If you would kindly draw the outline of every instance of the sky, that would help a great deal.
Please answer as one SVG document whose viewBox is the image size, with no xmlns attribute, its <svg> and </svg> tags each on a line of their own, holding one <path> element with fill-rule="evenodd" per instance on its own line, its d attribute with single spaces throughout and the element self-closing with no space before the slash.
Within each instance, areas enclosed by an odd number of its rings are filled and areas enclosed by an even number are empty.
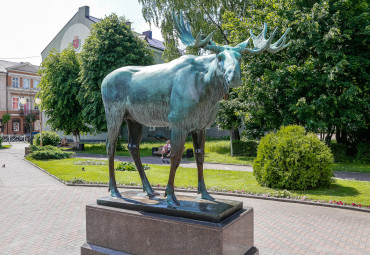
<svg viewBox="0 0 370 255">
<path fill-rule="evenodd" d="M 0 29 L 1 33 L 0 48 L 0 59 L 15 62 L 28 62 L 35 65 L 40 65 L 41 61 L 41 53 L 49 43 L 77 12 L 79 7 L 86 6 L 90 6 L 90 16 L 101 18 L 114 12 L 120 16 L 124 16 L 131 21 L 133 30 L 140 33 L 150 29 L 150 25 L 145 22 L 141 12 L 141 6 L 137 0 L 62 0 L 58 1 L 52 0 L 2 0 L 0 6 Z M 160 29 L 152 25 L 153 38 L 162 40 Z"/>
</svg>

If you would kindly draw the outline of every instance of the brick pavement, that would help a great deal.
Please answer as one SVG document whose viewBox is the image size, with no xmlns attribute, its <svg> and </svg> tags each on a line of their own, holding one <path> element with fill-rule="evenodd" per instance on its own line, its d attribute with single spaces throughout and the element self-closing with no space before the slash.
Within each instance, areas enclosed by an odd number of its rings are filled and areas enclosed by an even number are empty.
<svg viewBox="0 0 370 255">
<path fill-rule="evenodd" d="M 85 242 L 85 205 L 93 202 L 96 198 L 107 195 L 107 188 L 95 188 L 65 186 L 46 174 L 22 160 L 24 151 L 21 144 L 15 144 L 11 150 L 0 150 L 0 254 L 79 254 L 81 245 Z M 255 245 L 262 255 L 275 254 L 370 254 L 370 213 L 340 209 L 246 198 L 217 196 L 226 199 L 242 200 L 245 206 L 250 206 L 254 207 L 255 223 Z M 6 169 L 1 167 L 5 163 Z"/>
</svg>

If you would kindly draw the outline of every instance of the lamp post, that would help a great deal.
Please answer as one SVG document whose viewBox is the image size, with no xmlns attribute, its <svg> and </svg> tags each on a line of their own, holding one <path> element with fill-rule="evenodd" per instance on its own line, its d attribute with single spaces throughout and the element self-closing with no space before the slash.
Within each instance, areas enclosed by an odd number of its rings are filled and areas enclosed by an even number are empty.
<svg viewBox="0 0 370 255">
<path fill-rule="evenodd" d="M 42 115 L 41 106 L 42 100 L 40 98 L 36 98 L 35 101 L 35 103 L 39 106 L 40 122 L 40 145 L 42 148 Z"/>
</svg>

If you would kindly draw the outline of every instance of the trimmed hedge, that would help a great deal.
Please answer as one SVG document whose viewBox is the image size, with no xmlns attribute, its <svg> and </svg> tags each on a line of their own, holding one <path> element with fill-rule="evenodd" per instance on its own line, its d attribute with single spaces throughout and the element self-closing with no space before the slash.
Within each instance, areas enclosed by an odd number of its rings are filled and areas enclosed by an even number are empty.
<svg viewBox="0 0 370 255">
<path fill-rule="evenodd" d="M 355 161 L 355 163 L 359 163 L 368 164 L 370 163 L 370 144 L 368 143 L 361 143 L 357 144 L 357 153 Z"/>
<path fill-rule="evenodd" d="M 62 159 L 69 158 L 70 156 L 75 154 L 74 152 L 70 152 L 64 151 L 56 147 L 50 145 L 41 147 L 33 145 L 31 147 L 31 152 L 29 156 L 30 156 L 35 159 L 41 160 L 42 159 Z"/>
<path fill-rule="evenodd" d="M 244 156 L 255 157 L 257 153 L 257 149 L 258 143 L 255 141 L 249 141 L 237 140 L 233 140 L 233 154 L 236 155 Z"/>
<path fill-rule="evenodd" d="M 306 134 L 304 128 L 300 126 L 289 126 L 283 127 L 276 133 L 271 133 L 262 138 L 258 147 L 257 156 L 253 164 L 253 172 L 259 184 L 274 188 L 282 188 L 296 190 L 300 190 L 309 189 L 326 186 L 331 186 L 333 173 L 332 170 L 333 157 L 329 148 L 324 143 L 319 140 L 315 134 L 311 133 Z"/>
<path fill-rule="evenodd" d="M 58 145 L 61 140 L 60 136 L 57 133 L 49 131 L 45 131 L 43 132 L 42 133 L 42 140 L 43 146 L 49 145 L 56 146 Z M 40 133 L 39 133 L 35 135 L 33 141 L 33 145 L 35 145 L 39 146 L 40 144 Z"/>
</svg>

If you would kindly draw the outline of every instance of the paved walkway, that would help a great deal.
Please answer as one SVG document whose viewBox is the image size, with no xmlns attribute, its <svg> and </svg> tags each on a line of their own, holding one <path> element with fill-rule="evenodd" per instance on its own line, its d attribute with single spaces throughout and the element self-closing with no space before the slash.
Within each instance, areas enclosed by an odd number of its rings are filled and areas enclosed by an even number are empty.
<svg viewBox="0 0 370 255">
<path fill-rule="evenodd" d="M 0 150 L 0 255 L 17 254 L 52 254 L 75 255 L 80 254 L 80 247 L 85 241 L 85 205 L 95 202 L 96 198 L 108 195 L 106 188 L 96 188 L 65 186 L 33 166 L 22 160 L 24 152 L 24 144 L 14 144 L 10 150 Z M 231 199 L 243 201 L 244 205 L 254 207 L 255 223 L 255 245 L 260 251 L 260 255 L 277 254 L 370 254 L 370 213 L 325 207 L 256 199 L 235 197 Z M 230 197 L 217 196 L 217 197 L 230 199 Z M 1 167 L 5 163 L 5 168 Z"/>
<path fill-rule="evenodd" d="M 216 169 L 221 170 L 240 171 L 244 171 L 253 172 L 252 166 L 244 165 L 223 164 L 219 163 L 204 163 L 204 169 Z M 353 180 L 370 181 L 370 173 L 352 172 L 348 172 L 338 171 L 334 173 L 335 178 Z M 149 156 L 151 157 L 141 157 L 143 163 L 146 164 L 169 165 L 169 159 L 164 159 L 165 163 L 160 157 Z M 101 159 L 107 159 L 107 155 L 91 154 L 79 153 L 74 156 L 77 157 L 82 158 Z M 182 161 L 180 165 L 181 167 L 197 168 L 196 163 L 191 161 Z M 120 161 L 133 162 L 132 158 L 128 156 L 116 156 L 115 159 Z"/>
</svg>

